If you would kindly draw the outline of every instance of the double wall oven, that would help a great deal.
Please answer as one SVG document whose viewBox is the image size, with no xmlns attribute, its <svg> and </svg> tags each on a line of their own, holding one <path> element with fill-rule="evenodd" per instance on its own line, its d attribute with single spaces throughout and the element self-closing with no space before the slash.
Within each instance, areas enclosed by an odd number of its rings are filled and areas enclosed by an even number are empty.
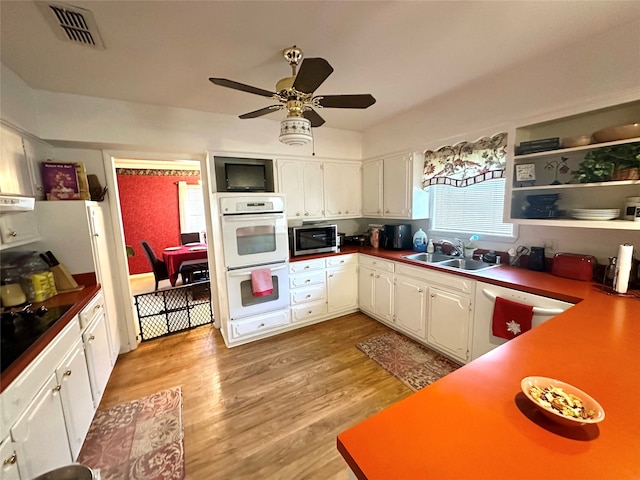
<svg viewBox="0 0 640 480">
<path fill-rule="evenodd" d="M 284 196 L 275 194 L 231 194 L 219 196 L 223 247 L 225 261 L 230 320 L 234 320 L 263 314 L 280 310 L 288 310 L 289 305 L 288 250 L 288 234 L 284 200 Z M 256 270 L 269 270 L 273 288 L 270 294 L 260 295 L 254 294 L 252 286 L 252 273 Z"/>
</svg>

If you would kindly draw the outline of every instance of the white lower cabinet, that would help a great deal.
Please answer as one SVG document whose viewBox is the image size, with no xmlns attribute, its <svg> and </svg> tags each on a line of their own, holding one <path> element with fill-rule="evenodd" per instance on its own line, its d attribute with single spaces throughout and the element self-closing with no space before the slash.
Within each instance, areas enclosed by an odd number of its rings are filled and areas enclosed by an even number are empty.
<svg viewBox="0 0 640 480">
<path fill-rule="evenodd" d="M 428 287 L 422 281 L 400 276 L 397 276 L 395 284 L 395 319 L 397 328 L 422 339 L 426 339 L 426 331 L 428 311 L 427 310 Z"/>
<path fill-rule="evenodd" d="M 394 262 L 366 255 L 360 255 L 359 262 L 358 287 L 358 293 L 359 305 L 362 310 L 385 322 L 390 323 L 394 322 L 394 295 L 395 290 L 394 285 Z"/>
<path fill-rule="evenodd" d="M 65 421 L 60 392 L 61 388 L 58 384 L 55 373 L 52 373 L 31 403 L 11 428 L 11 436 L 15 444 L 15 450 L 21 478 L 30 479 L 55 468 L 71 463 L 73 460 L 67 437 Z"/>
<path fill-rule="evenodd" d="M 357 254 L 351 254 L 327 258 L 326 263 L 327 309 L 328 314 L 345 313 L 356 310 L 358 306 L 358 302 L 357 298 L 358 292 Z"/>
<path fill-rule="evenodd" d="M 17 456 L 15 452 L 14 445 L 9 435 L 0 444 L 0 480 L 20 480 L 20 476 L 17 463 Z"/>
<path fill-rule="evenodd" d="M 258 336 L 277 328 L 283 327 L 290 323 L 289 311 L 285 310 L 283 311 L 277 311 L 251 317 L 245 319 L 233 320 L 231 328 L 231 335 L 233 340 Z"/>
<path fill-rule="evenodd" d="M 77 458 L 93 418 L 94 408 L 85 353 L 81 340 L 78 339 L 71 351 L 55 371 L 58 384 L 61 388 L 60 392 L 69 442 L 73 460 Z"/>
<path fill-rule="evenodd" d="M 94 407 L 97 408 L 102 397 L 112 370 L 111 357 L 108 327 L 106 317 L 103 313 L 93 320 L 85 330 L 82 335 L 86 356 Z"/>
<path fill-rule="evenodd" d="M 472 301 L 476 282 L 467 278 L 430 269 L 411 266 L 401 262 L 391 262 L 395 264 L 393 315 L 392 327 L 439 352 L 459 362 L 465 363 L 470 360 L 471 329 L 473 314 Z M 374 314 L 374 318 L 381 319 L 380 315 Z M 378 294 L 374 292 L 376 302 Z"/>
<path fill-rule="evenodd" d="M 359 269 L 358 282 L 358 295 L 360 308 L 373 314 L 381 320 L 391 323 L 393 322 L 394 308 L 394 274 L 360 265 Z"/>
<path fill-rule="evenodd" d="M 467 362 L 470 358 L 470 337 L 472 317 L 471 300 L 469 296 L 460 294 L 440 288 L 430 287 L 429 292 L 427 334 L 427 344 L 463 362 Z"/>
</svg>

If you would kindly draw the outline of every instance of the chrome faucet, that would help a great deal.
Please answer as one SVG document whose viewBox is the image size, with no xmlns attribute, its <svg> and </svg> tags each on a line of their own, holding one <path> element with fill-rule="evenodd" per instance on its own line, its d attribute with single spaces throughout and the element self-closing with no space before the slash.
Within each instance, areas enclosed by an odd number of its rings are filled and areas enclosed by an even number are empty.
<svg viewBox="0 0 640 480">
<path fill-rule="evenodd" d="M 448 241 L 450 240 L 442 239 L 439 243 L 449 245 L 453 248 L 454 252 L 450 255 L 458 257 L 464 257 L 464 246 L 463 242 L 459 239 L 458 238 L 454 238 L 454 242 Z"/>
</svg>

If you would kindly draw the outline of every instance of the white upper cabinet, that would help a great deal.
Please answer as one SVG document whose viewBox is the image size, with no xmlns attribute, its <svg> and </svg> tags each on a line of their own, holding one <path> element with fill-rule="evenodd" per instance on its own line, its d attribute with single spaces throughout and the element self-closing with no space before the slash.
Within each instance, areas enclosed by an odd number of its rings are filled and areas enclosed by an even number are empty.
<svg viewBox="0 0 640 480">
<path fill-rule="evenodd" d="M 363 215 L 367 217 L 382 216 L 384 207 L 383 202 L 383 159 L 376 160 L 363 163 L 362 168 L 362 182 L 363 194 L 362 207 Z"/>
<path fill-rule="evenodd" d="M 429 208 L 428 195 L 421 187 L 422 160 L 420 154 L 403 153 L 401 154 L 365 162 L 362 167 L 363 197 L 363 216 L 406 219 L 421 219 L 428 218 L 428 212 Z"/>
<path fill-rule="evenodd" d="M 293 219 L 321 219 L 323 215 L 324 197 L 322 163 L 318 162 L 295 160 L 285 160 L 277 159 L 279 192 L 286 193 L 286 209 L 287 217 Z"/>
<path fill-rule="evenodd" d="M 44 199 L 44 192 L 40 170 L 40 162 L 52 157 L 52 147 L 45 143 L 33 137 L 29 137 L 6 125 L 2 124 L 0 128 L 0 163 L 3 167 L 0 171 L 0 193 L 7 194 L 14 194 L 28 196 L 34 196 L 38 199 Z"/>
<path fill-rule="evenodd" d="M 22 136 L 2 125 L 0 131 L 1 135 L 1 139 L 0 143 L 1 151 L 0 163 L 2 164 L 2 169 L 0 173 L 0 193 L 7 194 L 16 194 L 28 196 L 33 196 L 30 173 L 24 151 Z"/>
<path fill-rule="evenodd" d="M 625 198 L 629 196 L 640 196 L 640 161 L 635 156 L 640 140 L 640 134 L 604 136 L 593 133 L 612 127 L 637 123 L 640 118 L 640 99 L 629 102 L 577 113 L 568 112 L 567 117 L 537 118 L 529 124 L 516 127 L 515 140 L 508 164 L 505 209 L 505 217 L 508 221 L 521 224 L 608 229 L 640 230 L 640 223 L 624 219 Z M 579 219 L 575 209 L 620 209 L 620 216 L 616 219 Z M 559 139 L 559 146 L 541 146 L 542 151 L 521 150 L 522 142 L 550 141 L 555 138 Z M 584 137 L 585 145 L 563 147 L 563 138 Z"/>
<path fill-rule="evenodd" d="M 324 215 L 325 218 L 351 218 L 361 216 L 362 210 L 362 200 L 361 193 L 362 189 L 361 166 L 360 162 L 323 162 L 324 180 L 324 204 L 325 202 Z"/>
</svg>

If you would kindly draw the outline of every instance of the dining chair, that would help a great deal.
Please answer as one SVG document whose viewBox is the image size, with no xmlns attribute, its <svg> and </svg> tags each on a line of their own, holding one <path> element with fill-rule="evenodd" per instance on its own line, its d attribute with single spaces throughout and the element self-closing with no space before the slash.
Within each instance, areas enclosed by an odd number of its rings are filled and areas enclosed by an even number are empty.
<svg viewBox="0 0 640 480">
<path fill-rule="evenodd" d="M 181 240 L 181 244 L 184 245 L 190 243 L 199 243 L 200 241 L 200 233 L 198 232 L 191 232 L 189 233 L 182 233 L 180 234 Z"/>
<path fill-rule="evenodd" d="M 155 290 L 158 290 L 158 286 L 160 281 L 169 279 L 168 269 L 164 261 L 160 260 L 156 255 L 154 251 L 150 245 L 148 241 L 144 240 L 141 243 L 149 261 L 151 265 L 153 272 L 155 280 Z"/>
</svg>

